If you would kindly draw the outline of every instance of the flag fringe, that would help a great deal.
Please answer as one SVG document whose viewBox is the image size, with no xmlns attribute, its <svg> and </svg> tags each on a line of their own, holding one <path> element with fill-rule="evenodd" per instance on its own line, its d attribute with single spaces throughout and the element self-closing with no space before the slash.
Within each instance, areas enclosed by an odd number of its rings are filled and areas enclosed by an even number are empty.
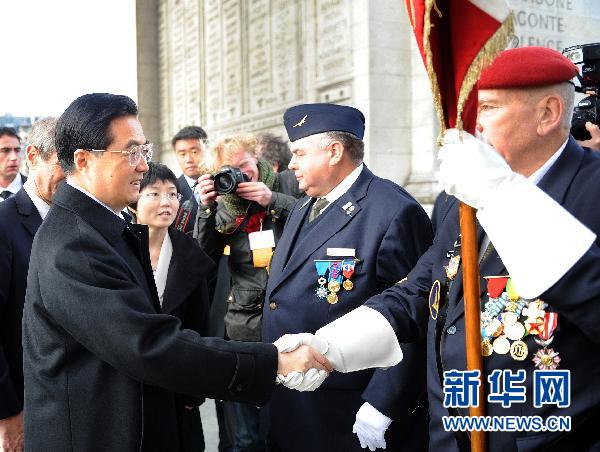
<svg viewBox="0 0 600 452">
<path fill-rule="evenodd" d="M 435 0 L 425 0 L 424 20 L 423 31 L 423 44 L 426 60 L 426 69 L 430 83 L 433 97 L 433 101 L 440 125 L 440 136 L 442 135 L 446 128 L 445 120 L 439 85 L 433 64 L 433 54 L 430 42 L 430 34 L 432 25 L 431 18 L 431 9 L 435 6 L 436 11 L 441 17 L 441 14 L 436 4 Z"/>
<path fill-rule="evenodd" d="M 458 98 L 456 128 L 463 130 L 462 112 L 469 96 L 473 88 L 476 84 L 481 74 L 482 70 L 490 64 L 496 57 L 501 52 L 506 49 L 509 42 L 513 37 L 515 32 L 513 11 L 512 10 L 498 29 L 480 50 L 470 65 L 461 85 Z"/>
</svg>

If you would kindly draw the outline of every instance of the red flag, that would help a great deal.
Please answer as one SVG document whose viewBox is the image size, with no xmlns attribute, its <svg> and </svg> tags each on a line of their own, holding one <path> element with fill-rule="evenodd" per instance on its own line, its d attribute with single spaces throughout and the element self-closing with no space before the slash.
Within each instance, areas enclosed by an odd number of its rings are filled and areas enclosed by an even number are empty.
<svg viewBox="0 0 600 452">
<path fill-rule="evenodd" d="M 502 0 L 448 0 L 444 1 L 426 0 L 405 0 L 409 16 L 421 55 L 425 64 L 431 84 L 435 104 L 442 130 L 456 126 L 473 134 L 475 128 L 477 99 L 475 85 L 482 68 L 491 62 L 499 52 L 505 49 L 514 32 L 514 22 L 510 10 Z"/>
<path fill-rule="evenodd" d="M 475 131 L 477 108 L 476 82 L 483 68 L 492 61 L 499 52 L 505 49 L 514 32 L 513 16 L 503 0 L 494 0 L 405 0 L 409 16 L 430 81 L 435 105 L 442 133 L 447 128 L 455 127 L 471 133 Z M 466 363 L 469 370 L 480 370 L 480 382 L 484 381 L 483 364 L 481 350 L 478 252 L 474 209 L 460 203 L 460 225 L 462 241 L 463 288 L 465 312 Z M 486 450 L 484 431 L 473 431 L 470 436 L 471 450 L 479 452 Z M 478 407 L 469 407 L 470 416 L 484 416 L 484 403 L 480 403 Z M 485 400 L 482 383 L 479 388 L 479 401 Z"/>
</svg>

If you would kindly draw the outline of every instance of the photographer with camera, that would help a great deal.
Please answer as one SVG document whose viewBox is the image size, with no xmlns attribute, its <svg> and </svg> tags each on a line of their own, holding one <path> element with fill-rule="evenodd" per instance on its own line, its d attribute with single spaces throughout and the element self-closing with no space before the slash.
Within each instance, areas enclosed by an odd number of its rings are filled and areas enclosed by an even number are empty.
<svg viewBox="0 0 600 452">
<path fill-rule="evenodd" d="M 268 276 L 267 267 L 277 242 L 282 233 L 285 221 L 296 200 L 293 194 L 299 192 L 296 181 L 291 181 L 274 172 L 270 164 L 256 156 L 257 140 L 252 136 L 235 136 L 220 141 L 214 148 L 215 157 L 214 166 L 218 171 L 215 175 L 204 174 L 198 180 L 200 199 L 194 234 L 204 251 L 216 261 L 226 245 L 230 246 L 229 267 L 231 275 L 231 292 L 228 300 L 225 318 L 225 333 L 229 339 L 239 341 L 261 341 L 262 306 Z M 234 451 L 265 450 L 264 440 L 259 433 L 259 411 L 255 406 L 236 402 L 234 407 L 235 429 Z"/>
<path fill-rule="evenodd" d="M 562 53 L 575 64 L 581 66 L 580 72 L 577 76 L 580 86 L 575 85 L 575 91 L 582 93 L 586 96 L 579 101 L 577 105 L 574 109 L 571 125 L 570 133 L 577 141 L 580 146 L 589 148 L 593 150 L 600 150 L 600 127 L 598 126 L 600 119 L 600 100 L 598 96 L 600 88 L 600 43 L 592 43 L 573 46 L 564 49 Z"/>
</svg>

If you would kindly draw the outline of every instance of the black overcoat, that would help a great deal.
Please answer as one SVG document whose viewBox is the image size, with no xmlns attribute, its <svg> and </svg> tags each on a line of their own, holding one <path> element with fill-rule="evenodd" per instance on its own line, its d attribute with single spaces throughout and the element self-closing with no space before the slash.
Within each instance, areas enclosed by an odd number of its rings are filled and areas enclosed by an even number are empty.
<svg viewBox="0 0 600 452">
<path fill-rule="evenodd" d="M 179 318 L 161 313 L 149 262 L 147 230 L 131 231 L 122 219 L 74 187 L 64 183 L 55 195 L 53 207 L 40 228 L 33 243 L 23 318 L 24 373 L 25 379 L 25 441 L 27 450 L 124 451 L 173 450 L 175 415 L 172 392 L 218 399 L 229 399 L 260 405 L 268 399 L 273 388 L 277 366 L 277 352 L 272 344 L 243 344 L 202 337 L 194 331 L 182 328 Z"/>
<path fill-rule="evenodd" d="M 27 274 L 32 243 L 36 232 L 42 222 L 41 216 L 25 190 L 21 188 L 17 193 L 0 204 L 0 419 L 4 419 L 18 414 L 23 408 L 23 373 L 21 335 L 21 323 L 23 307 L 25 299 Z"/>
</svg>

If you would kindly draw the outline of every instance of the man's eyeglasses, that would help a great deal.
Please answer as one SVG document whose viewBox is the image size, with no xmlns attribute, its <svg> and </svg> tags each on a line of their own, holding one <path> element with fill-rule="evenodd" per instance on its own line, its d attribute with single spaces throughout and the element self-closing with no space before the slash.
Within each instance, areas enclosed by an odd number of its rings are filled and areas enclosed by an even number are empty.
<svg viewBox="0 0 600 452">
<path fill-rule="evenodd" d="M 8 155 L 9 154 L 14 151 L 16 154 L 20 154 L 21 148 L 22 147 L 4 147 L 0 148 L 0 154 Z"/>
<path fill-rule="evenodd" d="M 133 147 L 128 150 L 116 151 L 112 151 L 91 149 L 90 152 L 100 152 L 119 153 L 124 155 L 128 155 L 130 165 L 134 167 L 138 165 L 142 157 L 144 158 L 146 162 L 151 162 L 152 155 L 153 143 L 147 143 L 147 144 L 139 145 Z"/>
<path fill-rule="evenodd" d="M 174 202 L 175 200 L 179 201 L 183 198 L 181 193 L 175 193 L 173 192 L 169 193 L 148 192 L 141 195 L 146 198 L 150 201 L 157 201 L 162 200 L 163 197 L 166 197 L 168 201 Z"/>
</svg>

